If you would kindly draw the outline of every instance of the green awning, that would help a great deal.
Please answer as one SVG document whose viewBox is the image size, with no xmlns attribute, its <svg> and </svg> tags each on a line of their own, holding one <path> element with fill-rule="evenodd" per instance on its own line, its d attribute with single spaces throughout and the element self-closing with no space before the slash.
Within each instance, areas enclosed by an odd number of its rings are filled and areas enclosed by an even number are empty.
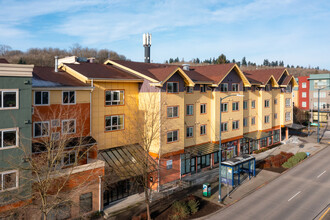
<svg viewBox="0 0 330 220">
<path fill-rule="evenodd" d="M 268 132 L 256 131 L 257 132 L 253 132 L 246 134 L 242 135 L 244 136 L 244 138 L 255 140 L 258 140 L 263 138 L 270 137 L 273 135 Z"/>
<path fill-rule="evenodd" d="M 205 143 L 207 144 L 203 144 L 191 147 L 185 148 L 185 153 L 189 154 L 193 157 L 194 156 L 198 156 L 205 155 L 219 151 L 219 144 L 211 143 Z"/>
<path fill-rule="evenodd" d="M 106 175 L 110 175 L 111 182 L 116 182 L 122 180 L 128 179 L 134 177 L 143 175 L 145 168 L 145 166 L 148 162 L 148 168 L 147 172 L 149 173 L 157 170 L 157 162 L 148 154 L 146 152 L 139 144 L 130 145 L 113 148 L 102 150 L 100 150 L 99 154 L 106 163 Z"/>
</svg>

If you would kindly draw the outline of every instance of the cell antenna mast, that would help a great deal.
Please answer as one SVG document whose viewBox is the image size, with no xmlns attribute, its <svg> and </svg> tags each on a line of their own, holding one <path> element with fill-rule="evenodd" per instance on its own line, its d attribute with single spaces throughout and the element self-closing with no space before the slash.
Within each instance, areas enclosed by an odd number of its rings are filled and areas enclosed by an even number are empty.
<svg viewBox="0 0 330 220">
<path fill-rule="evenodd" d="M 151 41 L 151 37 L 152 35 L 148 33 L 147 34 L 143 34 L 143 46 L 145 49 L 144 62 L 146 63 L 150 63 L 150 53 Z"/>
</svg>

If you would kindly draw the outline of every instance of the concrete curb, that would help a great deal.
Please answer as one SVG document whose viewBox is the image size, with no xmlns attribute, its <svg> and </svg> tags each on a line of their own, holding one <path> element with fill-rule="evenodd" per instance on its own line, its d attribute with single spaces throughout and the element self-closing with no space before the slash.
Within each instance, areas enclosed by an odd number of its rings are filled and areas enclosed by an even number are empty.
<svg viewBox="0 0 330 220">
<path fill-rule="evenodd" d="M 239 199 L 238 199 L 233 202 L 226 205 L 223 205 L 221 209 L 215 212 L 197 219 L 198 220 L 206 219 L 216 214 L 220 213 L 226 209 L 227 208 L 233 205 L 239 201 L 243 199 L 253 193 L 267 185 L 271 182 L 282 176 L 284 174 L 288 172 L 288 171 L 293 169 L 303 162 L 308 160 L 310 158 L 322 151 L 328 147 L 330 146 L 326 145 L 324 148 L 316 152 L 308 157 L 304 160 L 301 161 L 295 166 L 286 170 L 283 172 L 278 176 L 274 178 L 270 181 L 266 181 L 266 182 L 260 185 L 256 188 L 245 194 Z"/>
</svg>

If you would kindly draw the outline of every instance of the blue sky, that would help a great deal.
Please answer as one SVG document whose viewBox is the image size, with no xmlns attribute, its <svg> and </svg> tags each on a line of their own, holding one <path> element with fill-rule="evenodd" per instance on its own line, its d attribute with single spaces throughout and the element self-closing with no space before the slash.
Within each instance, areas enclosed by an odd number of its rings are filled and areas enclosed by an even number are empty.
<svg viewBox="0 0 330 220">
<path fill-rule="evenodd" d="M 322 68 L 330 69 L 330 0 L 255 0 L 251 1 L 239 0 L 159 0 L 155 1 L 147 0 L 65 0 L 36 0 L 22 1 L 0 0 L 0 44 L 10 45 L 14 49 L 25 50 L 32 47 L 58 47 L 62 49 L 67 49 L 75 43 L 92 48 L 107 48 L 115 51 L 134 61 L 143 61 L 142 34 L 147 32 L 152 33 L 151 60 L 155 62 L 163 62 L 171 57 L 177 57 L 181 59 L 190 60 L 197 57 L 203 60 L 212 57 L 216 57 L 223 53 L 230 59 L 241 60 L 244 55 L 248 60 L 258 64 L 262 63 L 264 58 L 271 60 L 283 60 L 285 64 L 305 66 L 318 66 Z"/>
</svg>

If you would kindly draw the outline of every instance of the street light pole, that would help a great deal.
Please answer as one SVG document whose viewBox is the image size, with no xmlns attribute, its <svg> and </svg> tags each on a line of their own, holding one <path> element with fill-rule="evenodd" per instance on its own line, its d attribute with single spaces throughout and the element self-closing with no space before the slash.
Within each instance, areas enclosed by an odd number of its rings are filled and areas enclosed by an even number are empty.
<svg viewBox="0 0 330 220">
<path fill-rule="evenodd" d="M 223 98 L 220 98 L 220 115 L 219 132 L 219 191 L 218 202 L 222 202 L 221 193 L 221 172 L 222 164 L 221 166 L 222 158 L 222 153 L 221 138 L 222 128 L 221 124 L 222 120 L 221 116 L 222 111 L 221 106 L 222 108 L 222 100 L 223 100 L 229 97 L 234 96 L 245 96 L 243 95 L 237 94 L 235 95 L 228 95 Z"/>
</svg>

